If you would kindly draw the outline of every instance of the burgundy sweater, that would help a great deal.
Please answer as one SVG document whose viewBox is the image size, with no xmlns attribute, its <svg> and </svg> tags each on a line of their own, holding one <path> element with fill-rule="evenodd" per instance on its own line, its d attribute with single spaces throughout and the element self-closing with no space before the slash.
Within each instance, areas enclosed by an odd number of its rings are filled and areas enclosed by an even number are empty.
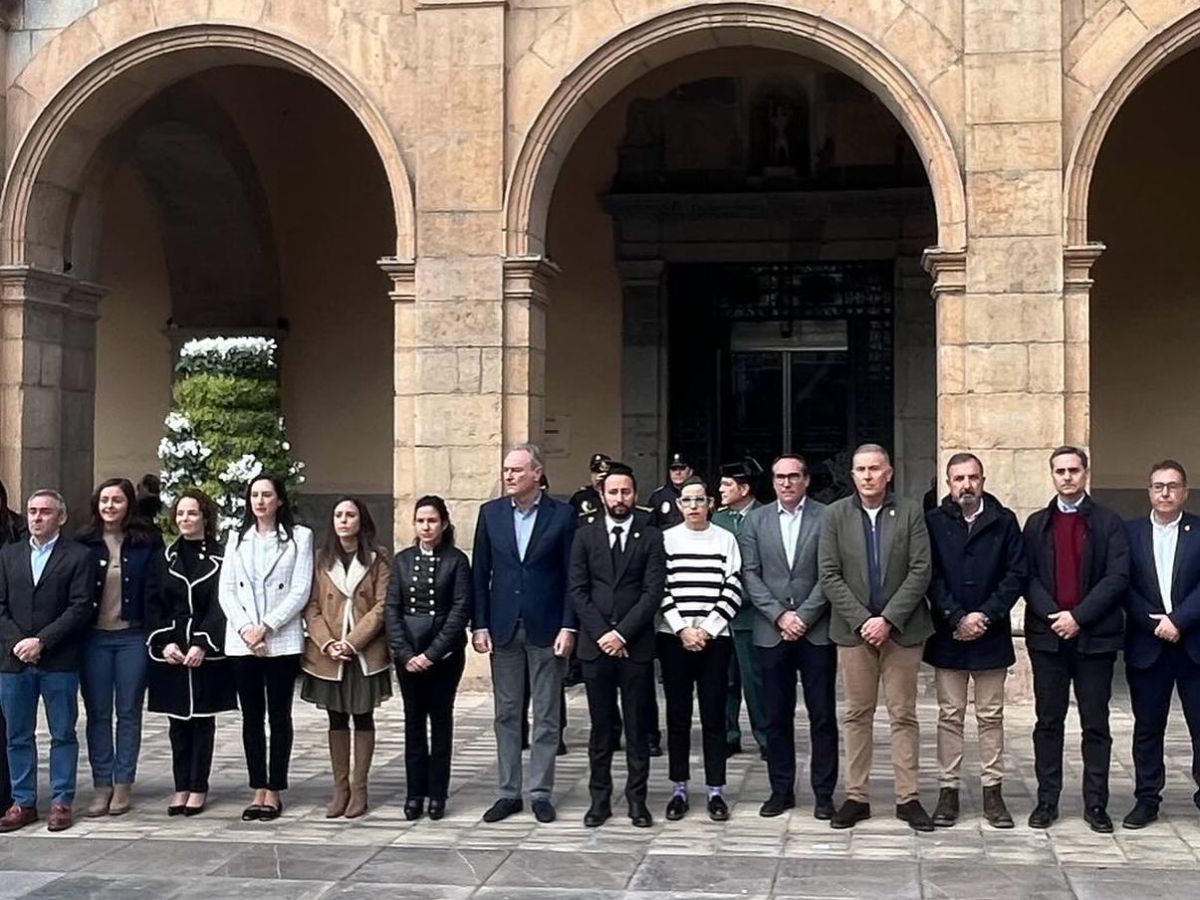
<svg viewBox="0 0 1200 900">
<path fill-rule="evenodd" d="M 1080 513 L 1065 514 L 1056 508 L 1052 513 L 1051 525 L 1054 549 L 1055 581 L 1055 593 L 1060 610 L 1072 610 L 1078 606 L 1082 598 L 1081 570 L 1088 523 Z"/>
</svg>

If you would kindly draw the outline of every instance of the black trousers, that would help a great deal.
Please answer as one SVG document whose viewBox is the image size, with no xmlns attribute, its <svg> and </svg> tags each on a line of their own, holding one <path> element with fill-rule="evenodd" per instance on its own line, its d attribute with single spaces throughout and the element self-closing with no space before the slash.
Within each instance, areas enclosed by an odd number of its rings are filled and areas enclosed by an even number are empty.
<svg viewBox="0 0 1200 900">
<path fill-rule="evenodd" d="M 174 787 L 176 792 L 207 793 L 213 757 L 216 722 L 215 716 L 186 719 L 169 718 L 169 736 L 172 752 Z"/>
<path fill-rule="evenodd" d="M 0 709 L 0 809 L 7 811 L 13 802 L 11 778 L 7 750 L 7 723 Z"/>
<path fill-rule="evenodd" d="M 624 722 L 627 775 L 625 795 L 630 806 L 645 804 L 650 762 L 650 711 L 653 704 L 654 672 L 652 661 L 638 662 L 606 656 L 581 663 L 591 722 L 589 742 L 589 789 L 592 806 L 602 809 L 611 808 L 612 779 L 611 766 L 622 716 L 618 710 L 618 696 Z"/>
<path fill-rule="evenodd" d="M 796 775 L 795 718 L 798 672 L 809 722 L 810 742 L 810 779 L 814 797 L 823 800 L 832 798 L 838 776 L 839 739 L 836 712 L 836 684 L 837 648 L 834 644 L 818 645 L 801 638 L 796 641 L 781 640 L 776 646 L 768 648 L 756 647 L 763 679 L 763 690 L 765 702 L 768 776 L 772 795 L 793 796 Z"/>
<path fill-rule="evenodd" d="M 1165 781 L 1164 754 L 1165 735 L 1173 691 L 1178 691 L 1191 740 L 1193 781 L 1200 787 L 1200 665 L 1192 660 L 1183 646 L 1165 643 L 1154 665 L 1141 669 L 1126 665 L 1132 710 L 1135 719 L 1132 750 L 1135 767 L 1135 799 L 1160 804 Z M 1194 795 L 1194 802 L 1200 807 L 1200 789 Z"/>
<path fill-rule="evenodd" d="M 234 680 L 242 716 L 242 737 L 251 788 L 278 791 L 288 788 L 288 772 L 293 743 L 292 707 L 296 678 L 300 668 L 300 654 L 272 657 L 241 656 L 232 658 Z M 269 720 L 271 734 L 269 752 L 265 724 Z"/>
<path fill-rule="evenodd" d="M 453 712 L 456 693 L 465 667 L 465 648 L 459 648 L 437 662 L 426 672 L 410 673 L 399 667 L 397 673 L 405 710 L 405 739 L 406 793 L 408 798 L 428 798 L 445 800 L 448 795 L 450 777 L 453 735 Z"/>
<path fill-rule="evenodd" d="M 1081 654 L 1074 642 L 1065 641 L 1058 652 L 1030 649 L 1034 685 L 1036 720 L 1033 737 L 1036 776 L 1038 784 L 1038 802 L 1057 805 L 1062 788 L 1064 729 L 1071 689 L 1073 685 L 1082 734 L 1082 754 L 1084 767 L 1083 798 L 1086 807 L 1098 806 L 1106 807 L 1109 799 L 1108 786 L 1112 741 L 1109 723 L 1109 706 L 1116 653 Z"/>
<path fill-rule="evenodd" d="M 659 633 L 656 637 L 658 656 L 661 664 L 666 705 L 669 775 L 671 782 L 687 782 L 691 776 L 689 763 L 694 694 L 698 697 L 706 784 L 712 788 L 725 785 L 727 749 L 725 729 L 725 709 L 728 667 L 733 650 L 731 638 L 724 636 L 709 640 L 703 651 L 687 651 L 678 636 Z"/>
</svg>

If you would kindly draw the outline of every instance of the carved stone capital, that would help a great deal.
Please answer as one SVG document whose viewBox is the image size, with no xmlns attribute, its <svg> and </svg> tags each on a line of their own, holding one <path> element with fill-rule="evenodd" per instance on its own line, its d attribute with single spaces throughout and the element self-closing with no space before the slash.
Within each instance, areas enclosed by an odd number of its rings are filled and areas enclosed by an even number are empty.
<svg viewBox="0 0 1200 900">
<path fill-rule="evenodd" d="M 967 252 L 964 248 L 952 249 L 938 246 L 928 248 L 922 253 L 921 263 L 924 269 L 929 273 L 933 280 L 931 292 L 935 299 L 944 294 L 964 294 L 966 289 L 966 276 Z"/>
<path fill-rule="evenodd" d="M 549 302 L 549 284 L 561 271 L 557 265 L 543 256 L 507 257 L 503 262 L 504 286 L 504 298 L 506 302 L 517 301 L 524 301 L 543 307 Z"/>
<path fill-rule="evenodd" d="M 412 260 L 407 260 L 394 257 L 383 257 L 377 261 L 377 265 L 392 281 L 392 290 L 388 293 L 394 303 L 411 303 L 416 301 L 416 263 Z"/>
<path fill-rule="evenodd" d="M 98 305 L 107 288 L 60 273 L 48 271 L 25 265 L 0 267 L 0 304 L 37 306 L 79 318 L 98 319 Z"/>
<path fill-rule="evenodd" d="M 1105 250 L 1106 246 L 1098 241 L 1085 244 L 1064 247 L 1063 253 L 1064 263 L 1064 291 L 1088 291 L 1094 283 L 1090 273 L 1093 265 Z"/>
</svg>

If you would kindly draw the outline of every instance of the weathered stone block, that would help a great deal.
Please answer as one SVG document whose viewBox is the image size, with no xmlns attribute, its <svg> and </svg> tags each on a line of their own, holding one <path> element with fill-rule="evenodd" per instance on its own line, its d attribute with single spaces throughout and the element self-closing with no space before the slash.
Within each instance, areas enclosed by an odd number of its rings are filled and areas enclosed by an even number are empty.
<svg viewBox="0 0 1200 900">
<path fill-rule="evenodd" d="M 1063 340 L 1064 315 L 1061 295 L 1055 294 L 1007 294 L 999 295 L 977 294 L 968 296 L 965 306 L 965 328 L 966 340 L 971 343 L 1040 342 L 1053 342 Z"/>
<path fill-rule="evenodd" d="M 1063 398 L 1061 394 L 1013 393 L 965 394 L 966 418 L 965 443 L 982 449 L 1003 448 L 1019 449 L 1033 447 L 1051 447 L 1060 441 L 1063 428 Z"/>
<path fill-rule="evenodd" d="M 968 231 L 969 237 L 1011 235 L 1041 235 L 1058 234 L 1061 230 L 1061 205 L 1062 177 L 1059 169 L 1038 171 L 970 173 L 967 180 Z"/>
<path fill-rule="evenodd" d="M 1051 51 L 1060 49 L 1062 38 L 1061 0 L 983 0 L 983 2 L 966 2 L 962 4 L 964 23 L 964 46 L 967 53 L 1021 51 Z"/>
<path fill-rule="evenodd" d="M 501 303 L 497 301 L 460 300 L 453 303 L 417 303 L 418 334 L 423 344 L 428 347 L 497 346 L 500 342 Z"/>
<path fill-rule="evenodd" d="M 446 134 L 428 133 L 421 136 L 419 147 L 419 164 L 424 177 L 417 182 L 417 203 L 420 210 L 496 211 L 502 209 L 503 131 L 496 130 L 491 132 Z M 503 73 L 497 66 L 496 75 Z"/>
<path fill-rule="evenodd" d="M 504 8 L 498 5 L 485 8 L 448 7 L 418 10 L 418 59 L 421 69 L 472 67 L 504 64 Z"/>
<path fill-rule="evenodd" d="M 992 345 L 969 345 L 965 346 L 964 369 L 965 388 L 970 393 L 990 394 L 1004 392 L 1025 391 L 1029 385 L 1029 359 L 1025 344 L 996 344 Z"/>
<path fill-rule="evenodd" d="M 1029 356 L 1029 390 L 1037 392 L 1060 392 L 1064 390 L 1064 344 L 1057 342 L 1052 343 L 1029 343 L 1027 347 Z"/>
<path fill-rule="evenodd" d="M 1019 171 L 1045 169 L 1062 169 L 1062 130 L 1058 122 L 1027 122 L 1023 123 L 1002 123 L 973 125 L 966 130 L 966 168 L 968 172 L 1007 171 Z"/>
<path fill-rule="evenodd" d="M 883 35 L 882 44 L 903 60 L 920 84 L 928 84 L 952 67 L 961 56 L 961 50 L 953 44 L 925 17 L 911 8 L 905 8 Z"/>
<path fill-rule="evenodd" d="M 414 437 L 417 445 L 426 447 L 496 445 L 501 441 L 502 413 L 499 395 L 465 394 L 423 395 L 414 397 Z"/>
<path fill-rule="evenodd" d="M 1057 52 L 1035 53 L 991 53 L 969 54 L 965 57 L 966 73 L 966 108 L 968 125 L 993 122 L 1055 121 L 1061 109 L 1061 63 Z"/>
<path fill-rule="evenodd" d="M 452 448 L 448 454 L 450 467 L 450 494 L 457 497 L 477 497 L 481 499 L 491 498 L 499 494 L 502 457 L 501 449 L 497 446 L 484 446 L 486 447 Z"/>
<path fill-rule="evenodd" d="M 445 394 L 458 392 L 460 375 L 459 356 L 460 350 L 453 348 L 441 348 L 425 347 L 413 351 L 416 380 L 414 394 Z"/>
<path fill-rule="evenodd" d="M 457 389 L 463 392 L 472 393 L 480 393 L 481 369 L 480 349 L 476 348 L 459 348 L 457 352 L 457 368 L 458 372 Z"/>
<path fill-rule="evenodd" d="M 967 341 L 966 322 L 966 298 L 960 294 L 943 294 L 937 300 L 936 316 L 937 322 L 937 340 L 939 344 L 963 344 Z"/>
<path fill-rule="evenodd" d="M 499 256 L 477 257 L 422 257 L 418 262 L 416 269 L 417 306 L 428 305 L 442 301 L 477 300 L 498 301 L 501 295 L 503 281 L 502 262 Z"/>
<path fill-rule="evenodd" d="M 1061 238 L 1058 234 L 1041 237 L 977 237 L 968 244 L 967 290 L 972 293 L 1037 293 L 1061 290 L 1062 269 Z"/>
</svg>

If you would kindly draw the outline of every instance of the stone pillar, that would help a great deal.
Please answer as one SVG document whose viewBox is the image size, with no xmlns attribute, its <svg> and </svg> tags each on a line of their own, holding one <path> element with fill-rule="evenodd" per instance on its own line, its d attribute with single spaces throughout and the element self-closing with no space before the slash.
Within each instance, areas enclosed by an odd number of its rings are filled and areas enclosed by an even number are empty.
<svg viewBox="0 0 1200 900">
<path fill-rule="evenodd" d="M 397 471 L 396 485 L 412 483 L 411 494 L 438 493 L 448 501 L 462 546 L 469 547 L 480 502 L 497 495 L 505 429 L 504 359 L 505 337 L 505 275 L 502 256 L 504 147 L 505 7 L 503 0 L 416 0 L 417 52 L 416 209 L 418 244 L 409 354 L 400 364 L 412 370 L 396 376 L 409 393 L 397 396 L 397 436 L 411 406 L 412 436 L 411 476 Z M 399 522 L 398 534 L 407 534 L 408 522 Z M 406 518 L 412 510 L 402 507 L 397 518 Z M 514 432 L 529 433 L 517 425 L 512 421 Z"/>
<path fill-rule="evenodd" d="M 93 484 L 97 306 L 104 289 L 70 277 L 25 266 L 11 266 L 0 269 L 0 475 L 7 486 L 11 503 L 19 507 L 27 493 L 43 486 L 64 493 L 76 525 L 84 513 Z"/>
<path fill-rule="evenodd" d="M 1064 439 L 1065 429 L 1065 357 L 1062 282 L 1062 64 L 1060 3 L 1021 3 L 1014 0 L 967 0 L 964 5 L 965 161 L 968 217 L 965 285 L 960 308 L 945 320 L 960 349 L 942 352 L 940 361 L 954 386 L 942 386 L 941 461 L 953 450 L 974 450 L 985 461 L 990 488 L 1022 517 L 1045 503 L 1051 489 L 1046 459 L 1049 450 Z"/>
<path fill-rule="evenodd" d="M 1065 356 L 1065 414 L 1064 443 L 1087 447 L 1090 443 L 1090 293 L 1093 283 L 1090 270 L 1105 249 L 1102 243 L 1094 242 L 1090 244 L 1064 247 L 1064 287 L 1063 291 Z"/>
<path fill-rule="evenodd" d="M 633 468 L 646 497 L 665 478 L 666 442 L 668 434 L 667 327 L 665 276 L 665 265 L 661 259 L 618 260 L 617 267 L 621 282 L 622 294 L 621 443 L 620 458 Z"/>
<path fill-rule="evenodd" d="M 539 442 L 544 431 L 545 401 L 546 313 L 549 283 L 560 272 L 556 265 L 540 256 L 508 259 L 503 262 L 504 287 L 502 388 L 503 392 L 503 440 L 506 447 L 525 442 Z"/>
<path fill-rule="evenodd" d="M 411 261 L 384 257 L 378 264 L 393 282 L 390 294 L 394 310 L 393 435 L 393 543 L 398 547 L 408 544 L 412 538 L 412 518 L 413 504 L 418 497 L 414 461 L 415 433 L 414 401 L 416 384 L 415 337 L 415 264 Z"/>
</svg>

